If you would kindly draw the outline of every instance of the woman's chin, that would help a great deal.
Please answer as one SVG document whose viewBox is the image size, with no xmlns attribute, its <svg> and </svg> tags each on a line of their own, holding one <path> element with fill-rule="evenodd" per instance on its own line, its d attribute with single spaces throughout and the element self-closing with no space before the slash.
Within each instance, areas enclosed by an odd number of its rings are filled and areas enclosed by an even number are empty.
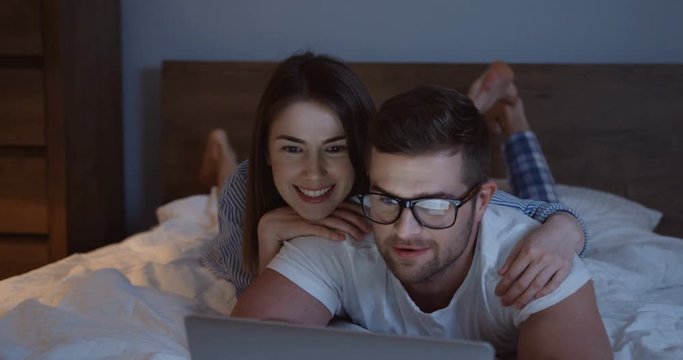
<svg viewBox="0 0 683 360">
<path fill-rule="evenodd" d="M 293 207 L 294 211 L 298 214 L 304 219 L 310 221 L 317 221 L 322 220 L 326 218 L 331 215 L 335 208 L 331 206 L 326 204 L 322 204 L 314 205 L 307 204 L 302 206 Z"/>
</svg>

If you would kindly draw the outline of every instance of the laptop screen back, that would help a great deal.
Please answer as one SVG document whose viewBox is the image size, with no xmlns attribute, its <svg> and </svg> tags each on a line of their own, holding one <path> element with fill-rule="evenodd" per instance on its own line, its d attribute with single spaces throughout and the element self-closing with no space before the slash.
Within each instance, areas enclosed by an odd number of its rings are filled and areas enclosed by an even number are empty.
<svg viewBox="0 0 683 360">
<path fill-rule="evenodd" d="M 462 359 L 487 360 L 494 358 L 494 350 L 489 344 L 481 342 L 443 340 L 378 334 L 320 327 L 308 327 L 282 323 L 230 318 L 217 319 L 189 316 L 185 321 L 191 355 L 193 360 L 216 359 L 271 359 L 294 360 L 308 359 L 347 360 L 365 359 L 416 360 Z"/>
</svg>

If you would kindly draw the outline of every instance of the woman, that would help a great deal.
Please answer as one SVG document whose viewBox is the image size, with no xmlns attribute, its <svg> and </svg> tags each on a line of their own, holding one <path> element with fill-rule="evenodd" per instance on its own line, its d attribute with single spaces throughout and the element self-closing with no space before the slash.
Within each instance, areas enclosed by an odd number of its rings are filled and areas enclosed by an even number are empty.
<svg viewBox="0 0 683 360">
<path fill-rule="evenodd" d="M 275 256 L 283 241 L 302 235 L 314 235 L 342 241 L 347 235 L 359 239 L 371 229 L 362 217 L 358 205 L 345 201 L 350 195 L 364 192 L 368 186 L 365 171 L 365 142 L 367 126 L 375 111 L 374 105 L 362 82 L 343 62 L 326 56 L 305 53 L 288 58 L 276 69 L 259 103 L 250 159 L 236 168 L 221 195 L 219 206 L 220 234 L 205 249 L 203 262 L 219 276 L 233 282 L 239 296 L 251 282 L 252 278 Z M 552 291 L 565 277 L 574 252 L 581 248 L 584 240 L 576 230 L 576 221 L 565 216 L 553 216 L 538 231 L 529 235 L 517 251 L 513 252 L 501 272 L 504 277 L 500 287 L 500 294 L 504 304 L 523 306 L 534 297 Z M 499 64 L 492 67 L 495 82 L 487 79 L 491 72 L 486 73 L 482 82 L 473 86 L 482 111 L 502 99 L 511 107 L 522 105 L 510 92 L 511 76 L 497 69 Z M 558 205 L 536 202 L 522 202 L 508 195 L 498 194 L 493 199 L 494 204 L 513 206 L 542 221 L 552 213 L 569 210 Z M 542 259 L 518 255 L 530 247 L 540 250 Z M 514 280 L 523 285 L 511 287 Z"/>
</svg>

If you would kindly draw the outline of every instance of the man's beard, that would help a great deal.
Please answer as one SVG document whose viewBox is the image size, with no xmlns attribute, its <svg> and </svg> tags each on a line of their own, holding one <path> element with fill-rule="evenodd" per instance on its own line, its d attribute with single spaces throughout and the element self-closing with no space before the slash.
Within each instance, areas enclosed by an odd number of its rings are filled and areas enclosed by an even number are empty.
<svg viewBox="0 0 683 360">
<path fill-rule="evenodd" d="M 424 240 L 406 241 L 393 236 L 385 241 L 382 246 L 377 246 L 387 265 L 397 279 L 404 283 L 422 284 L 431 282 L 447 271 L 454 263 L 460 259 L 466 248 L 473 231 L 474 215 L 474 211 L 472 211 L 467 221 L 451 242 L 440 245 L 445 246 L 439 254 L 438 248 L 433 240 Z M 403 261 L 390 255 L 395 245 L 414 246 L 422 248 L 429 248 L 434 256 L 425 263 L 409 265 L 402 264 Z"/>
</svg>

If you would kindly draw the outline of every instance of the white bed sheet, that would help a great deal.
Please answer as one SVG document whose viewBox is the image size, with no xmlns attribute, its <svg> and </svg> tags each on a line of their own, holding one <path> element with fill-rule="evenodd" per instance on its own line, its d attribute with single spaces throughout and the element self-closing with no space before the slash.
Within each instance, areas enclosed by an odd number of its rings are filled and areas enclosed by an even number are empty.
<svg viewBox="0 0 683 360">
<path fill-rule="evenodd" d="M 159 209 L 158 216 L 162 223 L 150 231 L 132 236 L 123 242 L 82 255 L 76 255 L 26 274 L 0 282 L 0 359 L 189 359 L 183 323 L 187 314 L 227 315 L 234 304 L 234 289 L 230 283 L 215 279 L 210 272 L 198 264 L 200 245 L 216 232 L 215 197 L 197 196 L 174 202 Z M 683 240 L 654 234 L 651 230 L 661 215 L 637 204 L 624 203 L 624 199 L 578 188 L 560 187 L 563 200 L 582 214 L 593 236 L 586 263 L 594 278 L 600 311 L 618 359 L 683 359 Z"/>
<path fill-rule="evenodd" d="M 108 246 L 87 254 L 72 256 L 24 275 L 8 279 L 0 283 L 0 359 L 189 359 L 183 322 L 187 314 L 228 315 L 234 303 L 234 287 L 229 282 L 218 280 L 205 268 L 198 263 L 200 245 L 216 232 L 215 222 L 186 216 L 171 218 L 150 231 L 132 236 L 119 244 Z M 207 196 L 192 198 L 206 204 Z"/>
</svg>

